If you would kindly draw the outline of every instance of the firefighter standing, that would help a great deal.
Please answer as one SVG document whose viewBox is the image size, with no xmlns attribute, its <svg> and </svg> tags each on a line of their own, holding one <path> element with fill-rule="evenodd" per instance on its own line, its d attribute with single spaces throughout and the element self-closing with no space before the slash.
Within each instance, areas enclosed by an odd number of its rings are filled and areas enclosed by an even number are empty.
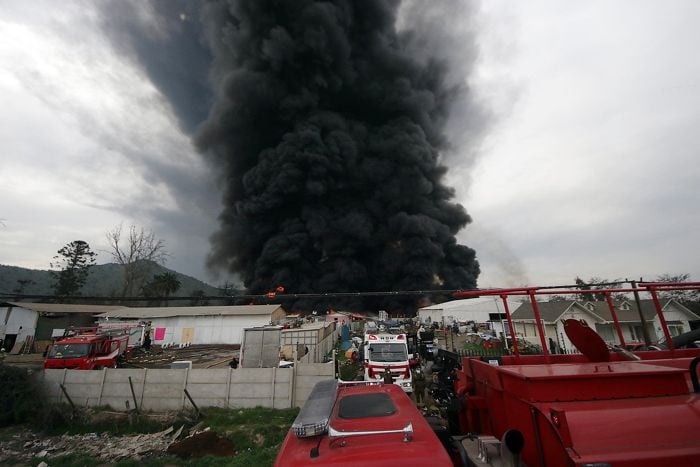
<svg viewBox="0 0 700 467">
<path fill-rule="evenodd" d="M 383 375 L 384 383 L 387 384 L 393 384 L 393 379 L 390 368 L 386 365 Z"/>
<path fill-rule="evenodd" d="M 150 330 L 146 330 L 145 333 L 143 341 L 143 348 L 147 351 L 149 351 L 151 347 L 151 343 Z"/>
<path fill-rule="evenodd" d="M 425 402 L 426 379 L 424 374 L 419 367 L 415 371 L 413 377 L 413 390 L 415 395 L 416 403 L 421 404 Z"/>
</svg>

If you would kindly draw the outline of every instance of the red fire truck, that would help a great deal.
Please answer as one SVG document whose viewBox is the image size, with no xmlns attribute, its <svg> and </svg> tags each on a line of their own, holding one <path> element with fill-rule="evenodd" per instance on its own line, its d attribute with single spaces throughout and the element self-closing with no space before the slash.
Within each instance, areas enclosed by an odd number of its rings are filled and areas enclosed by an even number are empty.
<svg viewBox="0 0 700 467">
<path fill-rule="evenodd" d="M 139 337 L 145 334 L 148 325 L 141 323 L 129 323 L 111 324 L 80 328 L 70 328 L 65 331 L 63 336 L 59 338 L 49 347 L 44 364 L 44 368 L 63 369 L 91 369 L 116 368 L 119 360 L 126 357 L 129 352 L 143 343 Z"/>
<path fill-rule="evenodd" d="M 605 296 L 617 331 L 617 347 L 606 343 L 594 330 L 576 319 L 566 319 L 563 323 L 566 334 L 580 354 L 549 354 L 545 340 L 546 326 L 542 321 L 535 296 L 541 294 L 568 294 L 576 292 L 549 288 L 498 289 L 456 293 L 457 297 L 463 298 L 474 295 L 502 297 L 511 334 L 515 334 L 506 297 L 516 295 L 529 296 L 542 346 L 541 355 L 521 355 L 515 342 L 514 354 L 495 357 L 465 357 L 441 350 L 436 359 L 440 385 L 432 394 L 445 410 L 452 434 L 458 437 L 463 465 L 494 466 L 563 466 L 592 467 L 697 466 L 700 459 L 700 385 L 697 372 L 700 361 L 700 348 L 691 348 L 700 335 L 700 329 L 671 338 L 657 293 L 674 289 L 700 289 L 700 283 L 682 284 L 641 283 L 638 288 L 592 290 Z M 657 312 L 656 322 L 665 334 L 665 342 L 653 350 L 631 353 L 625 349 L 625 338 L 610 294 L 649 292 Z"/>
<path fill-rule="evenodd" d="M 334 379 L 317 383 L 293 424 L 282 445 L 274 466 L 299 466 L 366 465 L 391 467 L 398 466 L 452 466 L 453 462 L 428 422 L 420 413 L 407 395 L 397 385 L 378 382 L 338 382 Z"/>
</svg>

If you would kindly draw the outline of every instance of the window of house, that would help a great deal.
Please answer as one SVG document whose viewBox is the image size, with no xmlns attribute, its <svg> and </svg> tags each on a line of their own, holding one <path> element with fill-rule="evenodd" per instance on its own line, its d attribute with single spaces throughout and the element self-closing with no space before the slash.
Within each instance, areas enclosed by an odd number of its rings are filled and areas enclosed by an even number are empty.
<svg viewBox="0 0 700 467">
<path fill-rule="evenodd" d="M 683 333 L 684 332 L 683 325 L 679 323 L 667 323 L 670 335 L 673 337 L 677 336 Z"/>
</svg>

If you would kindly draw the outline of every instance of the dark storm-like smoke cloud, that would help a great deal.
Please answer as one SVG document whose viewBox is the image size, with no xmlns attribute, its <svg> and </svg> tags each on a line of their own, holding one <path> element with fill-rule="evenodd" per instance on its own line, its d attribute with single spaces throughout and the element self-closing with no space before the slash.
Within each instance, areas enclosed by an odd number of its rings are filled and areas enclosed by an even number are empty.
<svg viewBox="0 0 700 467">
<path fill-rule="evenodd" d="M 449 84 L 447 62 L 416 54 L 409 46 L 418 42 L 413 31 L 396 32 L 398 1 L 258 1 L 212 2 L 202 16 L 214 58 L 211 76 L 215 86 L 215 104 L 195 141 L 222 175 L 225 208 L 220 217 L 220 230 L 213 235 L 210 265 L 240 272 L 248 289 L 258 294 L 282 285 L 290 292 L 333 292 L 375 290 L 455 289 L 475 287 L 479 269 L 474 250 L 456 243 L 455 234 L 471 221 L 463 207 L 452 202 L 453 191 L 442 182 L 446 169 L 439 163 L 440 153 L 448 144 L 443 133 L 452 104 L 464 89 Z"/>
<path fill-rule="evenodd" d="M 472 34 L 462 35 L 457 42 L 450 31 L 469 23 L 463 2 L 444 1 L 427 9 L 421 2 L 371 1 L 222 1 L 212 2 L 155 0 L 147 3 L 131 1 L 107 1 L 100 7 L 105 30 L 117 50 L 134 59 L 171 104 L 184 130 L 195 135 L 196 143 L 218 175 L 224 203 L 218 231 L 213 235 L 209 265 L 240 273 L 250 291 L 258 293 L 283 285 L 288 292 L 326 292 L 474 288 L 479 270 L 474 251 L 456 242 L 455 234 L 471 220 L 462 207 L 452 202 L 453 192 L 442 182 L 446 170 L 440 161 L 447 155 L 452 164 L 468 165 L 482 128 L 488 120 L 465 85 L 476 55 Z M 405 299 L 380 304 L 388 309 L 406 306 Z M 330 303 L 296 304 L 300 306 L 337 306 Z M 456 153 L 470 156 L 455 161 Z"/>
<path fill-rule="evenodd" d="M 150 0 L 146 2 L 139 0 L 108 0 L 97 4 L 104 31 L 117 51 L 135 59 L 164 96 L 168 99 L 183 129 L 189 133 L 193 132 L 198 124 L 205 120 L 212 103 L 212 95 L 208 82 L 208 73 L 213 58 L 205 41 L 200 15 L 203 2 L 193 0 Z"/>
</svg>

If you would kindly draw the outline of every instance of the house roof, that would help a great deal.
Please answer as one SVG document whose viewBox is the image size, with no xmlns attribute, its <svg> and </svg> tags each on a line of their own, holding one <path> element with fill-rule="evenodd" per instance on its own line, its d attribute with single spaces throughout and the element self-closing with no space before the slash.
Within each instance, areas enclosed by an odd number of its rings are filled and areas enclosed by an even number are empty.
<svg viewBox="0 0 700 467">
<path fill-rule="evenodd" d="M 580 310 L 583 309 L 599 318 L 604 322 L 610 322 L 614 321 L 607 302 L 596 301 L 582 302 L 567 300 L 569 301 L 545 302 L 537 302 L 540 314 L 544 322 L 554 322 L 572 306 L 577 306 Z M 619 322 L 639 322 L 640 320 L 635 301 L 623 301 L 614 303 L 615 311 Z M 514 320 L 534 320 L 534 315 L 531 303 L 526 302 L 511 315 Z M 640 308 L 645 319 L 651 321 L 657 316 L 656 309 L 652 300 L 640 300 Z M 687 312 L 691 317 L 698 316 L 674 300 L 662 300 L 661 304 L 664 311 L 672 301 L 680 310 Z"/>
<path fill-rule="evenodd" d="M 540 316 L 543 321 L 548 323 L 552 323 L 556 321 L 568 310 L 572 307 L 582 308 L 582 306 L 579 302 L 568 300 L 570 301 L 537 302 L 537 305 Z M 516 310 L 512 312 L 512 320 L 534 320 L 534 313 L 532 305 L 530 302 L 524 302 Z"/>
<path fill-rule="evenodd" d="M 281 309 L 281 305 L 275 304 L 270 305 L 252 305 L 230 306 L 199 306 L 177 307 L 153 307 L 123 308 L 101 314 L 99 318 L 131 318 L 138 319 L 161 318 L 187 316 L 249 316 L 270 315 L 277 310 Z"/>
<path fill-rule="evenodd" d="M 640 319 L 636 304 L 633 300 L 632 302 L 624 302 L 614 303 L 615 311 L 619 322 L 639 322 Z M 601 317 L 605 321 L 610 322 L 614 321 L 607 302 L 587 302 L 584 306 L 593 308 L 595 313 Z M 656 310 L 652 300 L 640 300 L 640 305 L 642 313 L 645 319 L 651 321 L 656 317 Z M 666 306 L 668 300 L 661 302 L 662 308 Z"/>
<path fill-rule="evenodd" d="M 61 304 L 47 303 L 14 302 L 8 302 L 15 307 L 19 307 L 41 313 L 72 314 L 86 314 L 97 315 L 97 314 L 117 311 L 126 308 L 123 306 L 94 305 Z"/>
</svg>

